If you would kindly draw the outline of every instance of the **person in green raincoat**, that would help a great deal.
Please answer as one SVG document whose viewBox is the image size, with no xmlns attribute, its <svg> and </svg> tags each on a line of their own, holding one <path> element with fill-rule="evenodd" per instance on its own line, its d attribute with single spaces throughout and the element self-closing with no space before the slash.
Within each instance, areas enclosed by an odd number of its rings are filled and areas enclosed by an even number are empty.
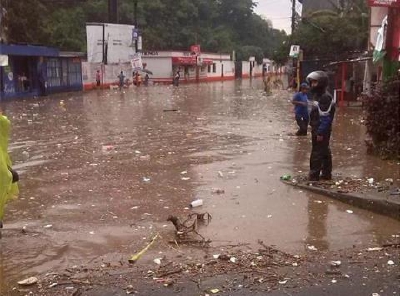
<svg viewBox="0 0 400 296">
<path fill-rule="evenodd" d="M 0 107 L 0 228 L 4 227 L 3 226 L 3 219 L 5 207 L 6 203 L 11 199 L 17 196 L 18 192 L 18 187 L 17 182 L 18 176 L 13 173 L 11 169 L 12 165 L 11 160 L 8 153 L 8 147 L 10 128 L 11 124 L 9 120 L 3 113 Z"/>
</svg>

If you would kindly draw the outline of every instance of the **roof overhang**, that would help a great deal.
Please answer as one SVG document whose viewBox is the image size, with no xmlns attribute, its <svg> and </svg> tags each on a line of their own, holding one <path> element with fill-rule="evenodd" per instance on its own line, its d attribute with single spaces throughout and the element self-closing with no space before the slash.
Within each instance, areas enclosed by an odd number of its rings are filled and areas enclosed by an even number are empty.
<svg viewBox="0 0 400 296">
<path fill-rule="evenodd" d="M 59 50 L 55 48 L 49 47 L 40 46 L 26 45 L 12 45 L 0 44 L 0 54 L 6 55 L 17 56 L 32 56 L 55 57 L 59 56 Z"/>
</svg>

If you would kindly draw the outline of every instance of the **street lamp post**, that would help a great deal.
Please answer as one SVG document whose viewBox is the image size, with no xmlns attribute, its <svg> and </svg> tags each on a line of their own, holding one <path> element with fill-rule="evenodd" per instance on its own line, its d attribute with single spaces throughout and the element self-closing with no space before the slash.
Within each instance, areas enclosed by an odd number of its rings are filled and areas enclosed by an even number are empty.
<svg viewBox="0 0 400 296">
<path fill-rule="evenodd" d="M 137 16 L 137 10 L 138 0 L 134 0 L 134 25 L 136 29 L 138 25 Z"/>
</svg>

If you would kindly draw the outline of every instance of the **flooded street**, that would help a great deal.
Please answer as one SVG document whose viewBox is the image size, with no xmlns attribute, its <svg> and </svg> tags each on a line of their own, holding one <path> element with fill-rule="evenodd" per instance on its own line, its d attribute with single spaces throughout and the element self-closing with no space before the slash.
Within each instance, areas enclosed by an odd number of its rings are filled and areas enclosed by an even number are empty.
<svg viewBox="0 0 400 296">
<path fill-rule="evenodd" d="M 14 167 L 21 175 L 19 199 L 9 204 L 6 210 L 5 227 L 0 244 L 0 292 L 7 292 L 19 279 L 82 264 L 98 265 L 104 262 L 126 261 L 129 255 L 140 250 L 155 233 L 160 233 L 162 238 L 155 248 L 156 252 L 165 251 L 168 241 L 174 238 L 174 226 L 166 220 L 168 215 L 185 216 L 193 211 L 188 206 L 193 199 L 203 199 L 204 205 L 193 210 L 211 213 L 212 221 L 207 227 L 201 227 L 199 232 L 216 247 L 241 243 L 256 246 L 258 240 L 292 254 L 303 254 L 310 245 L 322 251 L 335 251 L 348 248 L 379 245 L 400 231 L 400 222 L 389 218 L 285 185 L 278 180 L 284 174 L 307 174 L 311 137 L 299 138 L 291 135 L 297 128 L 289 99 L 293 95 L 286 91 L 277 91 L 271 96 L 264 95 L 261 79 L 239 81 L 173 86 L 156 86 L 128 89 L 122 92 L 114 90 L 66 94 L 42 99 L 18 100 L 4 103 L 5 111 L 13 126 L 10 148 Z M 340 108 L 335 119 L 332 143 L 334 174 L 349 176 L 400 179 L 400 166 L 397 162 L 385 161 L 366 154 L 361 108 Z M 154 260 L 150 255 L 145 261 Z"/>
</svg>

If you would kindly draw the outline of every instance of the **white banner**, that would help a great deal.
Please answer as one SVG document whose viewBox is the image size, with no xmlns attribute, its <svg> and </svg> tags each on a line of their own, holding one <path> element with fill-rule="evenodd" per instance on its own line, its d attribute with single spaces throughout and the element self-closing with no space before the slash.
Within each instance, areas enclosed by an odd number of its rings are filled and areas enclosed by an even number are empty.
<svg viewBox="0 0 400 296">
<path fill-rule="evenodd" d="M 9 65 L 8 56 L 9 55 L 0 55 L 0 66 L 7 66 Z"/>
<path fill-rule="evenodd" d="M 298 45 L 292 45 L 290 49 L 289 57 L 292 57 L 297 58 L 299 56 L 300 50 L 300 46 Z"/>
<path fill-rule="evenodd" d="M 138 53 L 136 54 L 135 54 L 131 61 L 131 65 L 133 70 L 139 70 L 143 68 L 142 59 L 140 54 Z"/>
<path fill-rule="evenodd" d="M 130 25 L 110 24 L 105 23 L 103 24 L 86 24 L 87 40 L 87 46 L 88 62 L 97 63 L 105 61 L 108 63 L 124 63 L 129 62 L 133 59 L 135 52 L 135 44 L 134 35 L 135 33 L 134 26 Z"/>
</svg>

